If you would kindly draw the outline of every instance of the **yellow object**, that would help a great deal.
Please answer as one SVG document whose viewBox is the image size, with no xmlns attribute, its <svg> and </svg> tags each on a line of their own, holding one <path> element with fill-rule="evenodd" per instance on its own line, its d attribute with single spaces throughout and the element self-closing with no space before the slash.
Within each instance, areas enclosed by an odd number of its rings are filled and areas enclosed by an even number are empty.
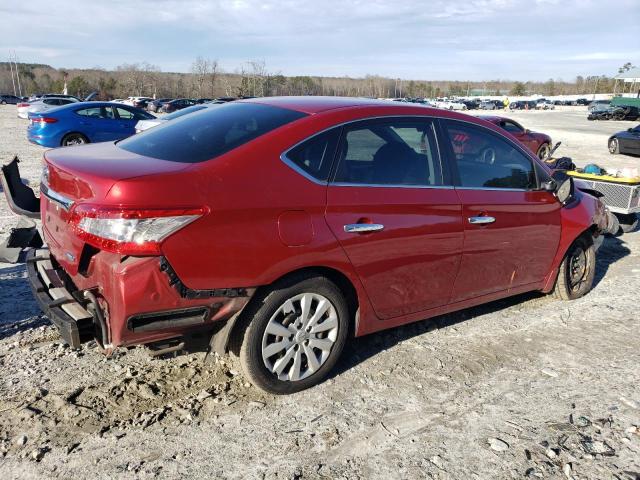
<svg viewBox="0 0 640 480">
<path fill-rule="evenodd" d="M 583 173 L 575 171 L 567 171 L 567 174 L 577 178 L 614 183 L 631 184 L 640 184 L 640 177 L 617 177 L 606 175 L 599 175 Z"/>
</svg>

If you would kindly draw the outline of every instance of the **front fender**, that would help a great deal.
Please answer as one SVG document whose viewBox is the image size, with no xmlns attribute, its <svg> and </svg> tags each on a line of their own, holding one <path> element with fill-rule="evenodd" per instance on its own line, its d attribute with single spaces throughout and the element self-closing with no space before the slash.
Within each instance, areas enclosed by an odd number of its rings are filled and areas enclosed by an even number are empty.
<svg viewBox="0 0 640 480">
<path fill-rule="evenodd" d="M 576 239 L 587 232 L 591 237 L 596 237 L 602 234 L 608 228 L 608 217 L 605 207 L 600 200 L 576 188 L 575 193 L 575 200 L 561 209 L 561 236 L 556 254 L 552 263 L 552 267 L 548 276 L 544 283 L 543 292 L 548 294 L 553 288 L 558 272 L 559 267 L 565 255 L 569 248 Z"/>
</svg>

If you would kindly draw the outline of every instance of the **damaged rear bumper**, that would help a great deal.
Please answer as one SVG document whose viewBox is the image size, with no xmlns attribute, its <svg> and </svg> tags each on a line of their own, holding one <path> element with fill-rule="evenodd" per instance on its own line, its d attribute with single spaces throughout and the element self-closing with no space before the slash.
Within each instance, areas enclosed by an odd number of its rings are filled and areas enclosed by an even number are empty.
<svg viewBox="0 0 640 480">
<path fill-rule="evenodd" d="M 27 255 L 27 272 L 29 281 L 34 297 L 42 310 L 45 314 L 57 328 L 65 342 L 72 348 L 77 349 L 82 343 L 93 339 L 95 330 L 93 316 L 74 295 L 67 287 L 64 282 L 61 269 L 55 267 L 47 249 L 31 249 Z"/>
</svg>

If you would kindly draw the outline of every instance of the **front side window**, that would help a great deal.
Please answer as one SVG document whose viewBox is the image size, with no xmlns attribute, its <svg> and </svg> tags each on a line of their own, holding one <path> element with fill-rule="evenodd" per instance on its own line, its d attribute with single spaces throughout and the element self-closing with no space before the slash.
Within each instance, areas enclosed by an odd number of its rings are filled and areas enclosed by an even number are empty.
<svg viewBox="0 0 640 480">
<path fill-rule="evenodd" d="M 427 119 L 401 119 L 395 120 L 376 121 L 360 126 L 351 126 L 346 128 L 339 149 L 339 160 L 334 182 L 353 184 L 404 186 L 434 186 L 443 185 L 443 180 L 432 121 Z"/>
<path fill-rule="evenodd" d="M 321 133 L 305 141 L 288 151 L 284 157 L 309 175 L 320 181 L 327 181 L 338 141 L 340 132 L 340 128 L 334 128 L 334 129 Z"/>
<path fill-rule="evenodd" d="M 522 127 L 518 124 L 514 122 L 510 121 L 500 121 L 500 126 L 505 130 L 513 134 L 519 134 L 523 132 L 524 132 L 524 128 Z"/>
<path fill-rule="evenodd" d="M 89 107 L 91 108 L 86 108 L 75 111 L 79 115 L 93 118 L 108 119 L 113 119 L 114 117 L 113 111 L 111 107 Z"/>
<path fill-rule="evenodd" d="M 511 189 L 533 189 L 537 187 L 536 177 L 532 160 L 509 142 L 493 132 L 465 123 L 453 121 L 445 121 L 446 139 L 449 143 L 455 159 L 461 187 L 472 188 Z"/>
<path fill-rule="evenodd" d="M 197 163 L 215 158 L 257 138 L 277 128 L 308 115 L 297 111 L 262 104 L 234 102 L 202 110 L 168 122 L 116 143 L 120 148 L 141 155 L 164 160 L 188 163 Z"/>
</svg>

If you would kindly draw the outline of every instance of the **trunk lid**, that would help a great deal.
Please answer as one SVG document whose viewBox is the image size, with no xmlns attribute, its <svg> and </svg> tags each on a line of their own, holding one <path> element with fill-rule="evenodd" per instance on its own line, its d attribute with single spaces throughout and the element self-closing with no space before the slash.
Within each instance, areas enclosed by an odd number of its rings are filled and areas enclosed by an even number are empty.
<svg viewBox="0 0 640 480">
<path fill-rule="evenodd" d="M 114 204 L 114 199 L 107 196 L 115 183 L 121 180 L 137 177 L 176 173 L 189 168 L 191 164 L 166 161 L 142 156 L 120 149 L 113 143 L 99 143 L 48 150 L 44 156 L 48 170 L 43 177 L 41 211 L 44 233 L 51 252 L 68 273 L 72 275 L 77 273 L 84 243 L 74 232 L 69 223 L 73 207 L 79 203 L 104 204 Z"/>
</svg>

